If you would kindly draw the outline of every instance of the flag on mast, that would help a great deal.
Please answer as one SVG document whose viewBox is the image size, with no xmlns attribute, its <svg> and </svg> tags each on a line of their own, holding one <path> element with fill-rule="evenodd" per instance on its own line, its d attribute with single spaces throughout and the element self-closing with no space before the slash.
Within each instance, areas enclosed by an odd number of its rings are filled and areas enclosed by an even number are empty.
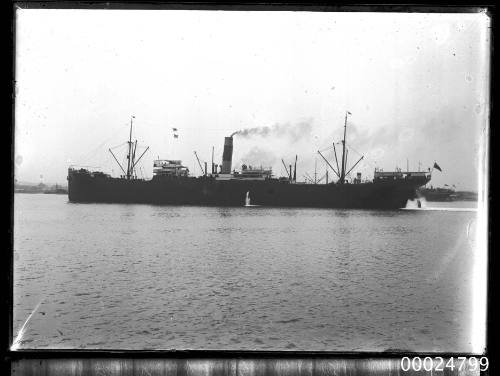
<svg viewBox="0 0 500 376">
<path fill-rule="evenodd" d="M 347 114 L 352 115 L 352 113 L 348 111 L 347 110 Z"/>
<path fill-rule="evenodd" d="M 435 162 L 434 163 L 433 168 L 434 168 L 442 172 L 442 170 L 439 165 Z"/>
</svg>

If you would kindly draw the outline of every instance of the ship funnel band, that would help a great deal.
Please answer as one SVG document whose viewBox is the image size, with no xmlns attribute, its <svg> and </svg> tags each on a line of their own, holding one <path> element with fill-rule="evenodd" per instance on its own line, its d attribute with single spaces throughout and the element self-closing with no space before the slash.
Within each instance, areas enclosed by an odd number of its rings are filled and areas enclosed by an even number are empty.
<svg viewBox="0 0 500 376">
<path fill-rule="evenodd" d="M 233 144 L 233 140 L 232 136 L 228 137 L 225 137 L 223 153 L 222 164 L 222 168 L 221 173 L 226 174 L 230 174 L 231 172 L 232 162 Z"/>
</svg>

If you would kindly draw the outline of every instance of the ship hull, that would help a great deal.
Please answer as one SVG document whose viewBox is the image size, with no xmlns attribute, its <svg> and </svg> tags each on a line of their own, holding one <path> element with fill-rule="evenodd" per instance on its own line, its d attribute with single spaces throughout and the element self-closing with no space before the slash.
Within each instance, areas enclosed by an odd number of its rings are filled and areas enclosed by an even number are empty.
<svg viewBox="0 0 500 376">
<path fill-rule="evenodd" d="M 351 208 L 360 208 L 395 209 L 404 207 L 408 199 L 416 198 L 416 188 L 426 183 L 405 180 L 351 184 L 292 184 L 275 180 L 217 180 L 211 177 L 172 177 L 147 180 L 131 180 L 101 176 L 95 177 L 90 174 L 73 173 L 68 175 L 68 196 L 70 202 L 91 203 L 137 203 L 167 205 L 237 206 L 244 206 L 246 196 L 248 191 L 252 205 L 283 207 Z"/>
</svg>

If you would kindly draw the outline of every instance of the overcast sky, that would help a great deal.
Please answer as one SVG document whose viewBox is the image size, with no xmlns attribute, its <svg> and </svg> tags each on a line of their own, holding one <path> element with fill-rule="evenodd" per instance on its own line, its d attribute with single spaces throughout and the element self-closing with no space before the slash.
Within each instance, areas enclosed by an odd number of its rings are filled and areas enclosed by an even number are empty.
<svg viewBox="0 0 500 376">
<path fill-rule="evenodd" d="M 484 14 L 431 14 L 279 12 L 89 10 L 17 10 L 16 54 L 15 173 L 19 181 L 65 183 L 69 164 L 99 167 L 106 172 L 119 175 L 120 169 L 107 150 L 128 140 L 130 117 L 134 115 L 134 137 L 140 145 L 150 147 L 143 159 L 141 174 L 151 178 L 153 158 L 182 159 L 194 175 L 200 173 L 193 152 L 197 151 L 201 159 L 210 163 L 212 145 L 215 149 L 215 162 L 220 164 L 224 137 L 239 129 L 268 126 L 280 130 L 263 137 L 234 137 L 233 167 L 239 168 L 242 162 L 273 167 L 276 175 L 284 174 L 281 158 L 290 164 L 298 153 L 298 178 L 306 172 L 312 176 L 317 159 L 318 177 L 324 174 L 325 164 L 315 151 L 327 148 L 342 137 L 345 111 L 350 111 L 347 133 L 350 166 L 363 154 L 366 159 L 355 170 L 372 177 L 374 166 L 392 171 L 396 166 L 406 169 L 408 158 L 411 171 L 431 167 L 436 160 L 443 172 L 433 172 L 432 185 L 454 184 L 461 189 L 477 189 L 479 144 L 488 119 L 489 18 Z M 123 161 L 125 148 L 117 147 L 114 153 Z M 326 154 L 333 164 L 333 152 L 326 150 Z M 177 128 L 179 137 L 174 140 L 172 128 Z"/>
</svg>

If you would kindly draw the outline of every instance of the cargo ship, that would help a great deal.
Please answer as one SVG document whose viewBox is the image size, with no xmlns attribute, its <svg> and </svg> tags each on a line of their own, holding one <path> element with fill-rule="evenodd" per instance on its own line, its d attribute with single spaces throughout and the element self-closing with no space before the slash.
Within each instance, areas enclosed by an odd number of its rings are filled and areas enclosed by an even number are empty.
<svg viewBox="0 0 500 376">
<path fill-rule="evenodd" d="M 287 176 L 275 177 L 271 168 L 257 168 L 247 165 L 242 165 L 240 170 L 232 169 L 233 139 L 236 132 L 225 138 L 221 164 L 217 164 L 212 160 L 210 171 L 198 161 L 203 171 L 203 176 L 191 176 L 188 168 L 182 164 L 182 160 L 161 159 L 153 160 L 153 179 L 142 179 L 137 177 L 136 170 L 137 163 L 148 149 L 136 159 L 137 141 L 132 142 L 132 119 L 131 121 L 126 166 L 122 166 L 110 149 L 111 153 L 123 173 L 119 178 L 102 172 L 70 166 L 68 170 L 68 196 L 70 202 L 81 203 L 136 203 L 166 205 L 239 206 L 338 208 L 381 209 L 396 209 L 405 207 L 407 200 L 417 198 L 416 190 L 431 180 L 431 171 L 405 172 L 398 169 L 390 172 L 375 168 L 373 180 L 362 180 L 360 172 L 350 179 L 351 173 L 364 156 L 348 168 L 346 139 L 347 125 L 347 111 L 344 126 L 343 139 L 336 144 L 341 145 L 338 157 L 334 142 L 335 167 L 318 151 L 336 177 L 333 181 L 320 184 L 315 181 L 310 183 L 297 181 L 297 156 L 294 165 L 285 166 Z"/>
</svg>

